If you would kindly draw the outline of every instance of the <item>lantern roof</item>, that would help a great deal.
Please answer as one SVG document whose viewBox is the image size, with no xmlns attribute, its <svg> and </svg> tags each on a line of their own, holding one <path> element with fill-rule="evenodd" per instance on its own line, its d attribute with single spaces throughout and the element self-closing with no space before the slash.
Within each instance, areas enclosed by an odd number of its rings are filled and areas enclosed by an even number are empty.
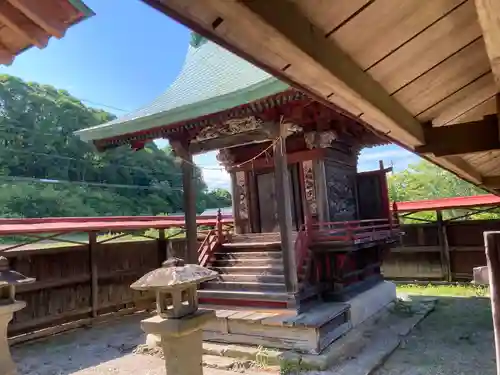
<svg viewBox="0 0 500 375">
<path fill-rule="evenodd" d="M 188 265 L 181 266 L 171 265 L 156 269 L 144 275 L 130 286 L 132 289 L 139 290 L 168 289 L 174 289 L 191 284 L 198 284 L 202 282 L 214 279 L 218 277 L 218 273 L 217 272 L 195 264 L 186 264 Z"/>
</svg>

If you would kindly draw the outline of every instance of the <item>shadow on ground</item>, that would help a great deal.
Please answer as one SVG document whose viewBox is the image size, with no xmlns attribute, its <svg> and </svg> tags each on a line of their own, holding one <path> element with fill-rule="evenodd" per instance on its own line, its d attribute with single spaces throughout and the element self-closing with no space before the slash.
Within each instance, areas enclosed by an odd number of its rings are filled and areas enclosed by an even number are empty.
<svg viewBox="0 0 500 375">
<path fill-rule="evenodd" d="M 404 339 L 400 347 L 374 375 L 496 375 L 496 370 L 494 356 L 494 344 L 490 302 L 489 298 L 477 297 L 464 298 L 460 297 L 440 297 L 436 309 Z"/>
<path fill-rule="evenodd" d="M 140 327 L 140 321 L 145 315 L 134 315 L 110 322 L 101 324 L 89 329 L 80 329 L 32 343 L 12 347 L 12 353 L 14 360 L 18 366 L 19 375 L 68 375 L 82 369 L 90 368 L 123 356 L 129 353 L 139 344 L 144 343 L 144 337 Z"/>
</svg>

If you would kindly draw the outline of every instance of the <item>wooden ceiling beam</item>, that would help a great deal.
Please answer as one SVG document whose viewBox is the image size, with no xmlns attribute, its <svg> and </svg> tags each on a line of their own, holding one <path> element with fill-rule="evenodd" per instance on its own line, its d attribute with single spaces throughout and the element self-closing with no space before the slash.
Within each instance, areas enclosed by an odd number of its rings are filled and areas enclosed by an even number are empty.
<svg viewBox="0 0 500 375">
<path fill-rule="evenodd" d="M 24 39 L 39 48 L 45 48 L 48 42 L 49 35 L 32 21 L 6 0 L 0 3 L 0 21 Z"/>
<path fill-rule="evenodd" d="M 296 4 L 288 0 L 273 1 L 263 0 L 241 1 L 213 0 L 204 1 L 219 12 L 225 29 L 233 31 L 250 30 L 257 30 L 263 35 L 259 42 L 293 64 L 300 60 L 300 67 L 323 78 L 325 84 L 332 86 L 332 97 L 338 96 L 347 102 L 354 103 L 369 119 L 375 119 L 371 125 L 383 131 L 392 132 L 413 145 L 423 144 L 423 134 L 420 122 L 395 99 L 376 81 L 359 67 L 353 59 L 338 46 L 334 40 L 325 37 L 322 32 L 311 23 Z"/>
<path fill-rule="evenodd" d="M 482 152 L 500 149 L 499 130 L 497 116 L 493 115 L 486 116 L 483 120 L 446 126 L 436 127 L 424 127 L 425 144 L 415 148 L 415 151 L 422 154 L 432 154 L 438 157 L 467 154 L 468 153 Z"/>
<path fill-rule="evenodd" d="M 500 1 L 496 0 L 475 0 L 476 11 L 478 16 L 479 23 L 482 29 L 483 37 L 497 88 L 500 92 Z"/>
<path fill-rule="evenodd" d="M 496 175 L 498 176 L 484 176 L 483 179 L 483 185 L 488 188 L 491 189 L 500 189 L 500 175 Z"/>
<path fill-rule="evenodd" d="M 61 19 L 56 16 L 61 12 L 56 8 L 56 4 L 52 1 L 46 0 L 42 1 L 38 0 L 8 0 L 11 4 L 44 30 L 49 34 L 57 38 L 61 38 L 64 36 L 67 26 Z"/>
</svg>

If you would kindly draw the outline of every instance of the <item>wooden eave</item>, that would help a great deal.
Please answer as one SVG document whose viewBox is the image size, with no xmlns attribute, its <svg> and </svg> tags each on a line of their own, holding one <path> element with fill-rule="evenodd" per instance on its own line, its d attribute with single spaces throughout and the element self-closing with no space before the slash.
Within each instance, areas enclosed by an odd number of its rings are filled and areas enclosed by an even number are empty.
<svg viewBox="0 0 500 375">
<path fill-rule="evenodd" d="M 33 46 L 40 48 L 46 47 L 51 37 L 62 38 L 70 27 L 79 22 L 93 15 L 93 13 L 84 3 L 79 0 L 5 0 L 0 5 L 0 64 L 9 65 L 14 61 L 15 57 L 27 49 Z"/>
<path fill-rule="evenodd" d="M 258 130 L 227 135 L 223 134 L 206 141 L 198 141 L 197 137 L 201 131 L 207 127 L 211 127 L 211 131 L 215 131 L 230 120 L 254 117 L 266 123 L 285 121 L 305 127 L 305 131 L 314 130 L 319 131 L 330 130 L 332 121 L 337 123 L 336 130 L 346 129 L 355 133 L 354 137 L 360 136 L 360 130 L 368 134 L 362 137 L 366 142 L 362 146 L 371 146 L 385 143 L 382 135 L 366 131 L 361 125 L 354 128 L 352 124 L 353 120 L 314 101 L 300 91 L 292 88 L 276 94 L 272 95 L 222 111 L 183 121 L 109 138 L 95 140 L 94 144 L 98 150 L 103 150 L 129 144 L 136 149 L 142 148 L 146 143 L 156 139 L 163 138 L 189 145 L 189 150 L 195 154 L 238 145 L 265 142 L 270 139 L 269 133 Z M 315 129 L 309 129 L 312 124 Z"/>
<path fill-rule="evenodd" d="M 335 1 L 313 0 L 252 1 L 192 0 L 188 4 L 183 0 L 142 0 L 173 18 L 327 105 L 343 112 L 385 135 L 392 141 L 412 151 L 420 151 L 420 155 L 471 182 L 495 193 L 500 186 L 500 151 L 499 132 L 485 116 L 498 114 L 497 96 L 500 86 L 500 23 L 500 2 L 493 0 L 376 0 L 343 0 Z M 469 137 L 480 137 L 476 142 L 468 142 Z M 439 127 L 447 127 L 437 132 L 432 130 Z M 456 129 L 455 124 L 466 124 Z M 444 148 L 442 139 L 448 139 Z M 477 126 L 484 121 L 489 124 Z"/>
</svg>

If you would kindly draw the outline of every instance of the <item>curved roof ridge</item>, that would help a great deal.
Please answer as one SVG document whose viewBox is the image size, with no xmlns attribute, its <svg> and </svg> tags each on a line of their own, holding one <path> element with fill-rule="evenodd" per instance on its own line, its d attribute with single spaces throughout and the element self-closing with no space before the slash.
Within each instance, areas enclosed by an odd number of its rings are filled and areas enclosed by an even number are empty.
<svg viewBox="0 0 500 375">
<path fill-rule="evenodd" d="M 83 140 L 87 141 L 113 137 L 166 125 L 176 122 L 217 112 L 213 109 L 225 110 L 235 106 L 234 99 L 230 103 L 226 99 L 234 94 L 239 95 L 266 81 L 275 82 L 279 81 L 266 72 L 211 41 L 208 41 L 196 47 L 189 46 L 183 66 L 177 77 L 167 90 L 149 104 L 137 110 L 104 124 L 76 132 Z M 227 108 L 212 105 L 215 98 L 227 101 Z M 241 103 L 237 102 L 236 106 L 248 102 L 248 97 L 241 95 Z M 273 85 L 273 92 L 279 87 L 281 92 L 288 85 Z M 205 101 L 207 102 L 206 113 L 199 112 Z M 168 116 L 171 111 L 175 111 L 175 116 Z M 189 111 L 196 107 L 197 111 Z"/>
</svg>

